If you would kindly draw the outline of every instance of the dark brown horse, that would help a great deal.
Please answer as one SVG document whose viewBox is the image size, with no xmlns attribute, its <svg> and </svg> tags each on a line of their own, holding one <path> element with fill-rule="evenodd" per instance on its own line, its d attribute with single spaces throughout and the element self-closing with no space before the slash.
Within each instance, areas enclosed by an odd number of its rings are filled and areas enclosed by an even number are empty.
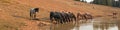
<svg viewBox="0 0 120 30">
<path fill-rule="evenodd" d="M 117 15 L 116 17 L 117 13 L 115 11 L 113 14 L 113 18 L 117 18 Z"/>
<path fill-rule="evenodd" d="M 76 21 L 76 17 L 72 12 L 68 12 L 68 14 L 70 21 Z"/>
<path fill-rule="evenodd" d="M 85 18 L 84 14 L 80 13 L 77 13 L 77 18 L 78 20 L 85 19 Z"/>
</svg>

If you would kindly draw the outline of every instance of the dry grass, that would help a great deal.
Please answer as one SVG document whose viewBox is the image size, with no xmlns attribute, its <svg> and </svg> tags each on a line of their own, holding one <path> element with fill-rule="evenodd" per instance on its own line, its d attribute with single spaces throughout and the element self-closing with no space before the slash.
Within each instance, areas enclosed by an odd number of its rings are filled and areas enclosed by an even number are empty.
<svg viewBox="0 0 120 30">
<path fill-rule="evenodd" d="M 120 13 L 120 8 L 112 7 L 104 6 L 102 5 L 88 4 L 80 2 L 78 2 L 71 0 L 0 0 L 0 30 L 31 30 L 32 29 L 39 30 L 39 28 L 36 26 L 40 23 L 47 24 L 49 25 L 50 24 L 49 21 L 49 12 L 51 11 L 55 11 L 53 10 L 57 11 L 61 11 L 65 10 L 66 11 L 70 11 L 76 14 L 78 12 L 88 12 L 92 14 L 94 16 L 108 16 L 106 15 L 113 13 L 111 12 L 115 12 Z M 41 21 L 33 21 L 29 20 L 29 9 L 34 7 L 39 7 L 40 8 L 40 12 L 37 14 L 37 18 L 41 19 L 39 20 Z M 43 28 L 44 29 L 40 29 L 41 30 L 45 29 Z M 32 27 L 34 28 L 31 28 Z"/>
</svg>

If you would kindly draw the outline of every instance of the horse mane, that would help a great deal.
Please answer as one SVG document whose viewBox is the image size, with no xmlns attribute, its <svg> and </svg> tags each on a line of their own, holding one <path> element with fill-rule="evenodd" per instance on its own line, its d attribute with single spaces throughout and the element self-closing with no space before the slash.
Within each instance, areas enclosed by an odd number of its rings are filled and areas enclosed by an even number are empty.
<svg viewBox="0 0 120 30">
<path fill-rule="evenodd" d="M 33 9 L 37 12 L 39 12 L 39 8 L 35 8 Z"/>
</svg>

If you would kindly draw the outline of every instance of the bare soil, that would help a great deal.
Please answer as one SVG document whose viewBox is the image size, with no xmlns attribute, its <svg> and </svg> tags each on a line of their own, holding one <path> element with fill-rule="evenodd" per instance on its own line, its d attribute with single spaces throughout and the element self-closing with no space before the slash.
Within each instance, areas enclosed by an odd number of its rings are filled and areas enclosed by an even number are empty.
<svg viewBox="0 0 120 30">
<path fill-rule="evenodd" d="M 74 13 L 75 14 L 78 12 L 82 12 L 83 13 L 87 12 L 91 13 L 94 17 L 102 17 L 110 15 L 112 15 L 113 12 L 117 12 L 119 14 L 118 17 L 120 14 L 120 8 L 107 6 L 102 5 L 90 4 L 76 1 L 72 0 L 0 0 L 0 30 L 43 30 L 50 29 L 47 27 L 51 24 L 52 24 L 54 23 L 50 23 L 49 16 L 49 12 L 52 11 L 69 11 Z M 40 20 L 30 20 L 29 17 L 29 12 L 30 8 L 34 8 L 35 7 L 41 8 L 40 9 L 39 13 L 37 13 L 37 18 Z"/>
</svg>

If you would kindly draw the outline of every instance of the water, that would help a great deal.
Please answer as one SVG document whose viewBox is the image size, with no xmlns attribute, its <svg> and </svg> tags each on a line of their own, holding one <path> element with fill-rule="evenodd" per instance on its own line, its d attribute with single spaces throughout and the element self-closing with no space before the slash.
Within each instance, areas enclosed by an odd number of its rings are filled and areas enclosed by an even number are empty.
<svg viewBox="0 0 120 30">
<path fill-rule="evenodd" d="M 64 24 L 60 24 L 52 25 L 50 26 L 50 30 L 120 30 L 120 23 L 118 22 L 120 22 L 117 18 L 113 19 L 115 18 L 97 18 L 95 19 L 86 21 L 84 20 L 77 21 L 76 23 L 74 22 L 72 22 Z"/>
</svg>

